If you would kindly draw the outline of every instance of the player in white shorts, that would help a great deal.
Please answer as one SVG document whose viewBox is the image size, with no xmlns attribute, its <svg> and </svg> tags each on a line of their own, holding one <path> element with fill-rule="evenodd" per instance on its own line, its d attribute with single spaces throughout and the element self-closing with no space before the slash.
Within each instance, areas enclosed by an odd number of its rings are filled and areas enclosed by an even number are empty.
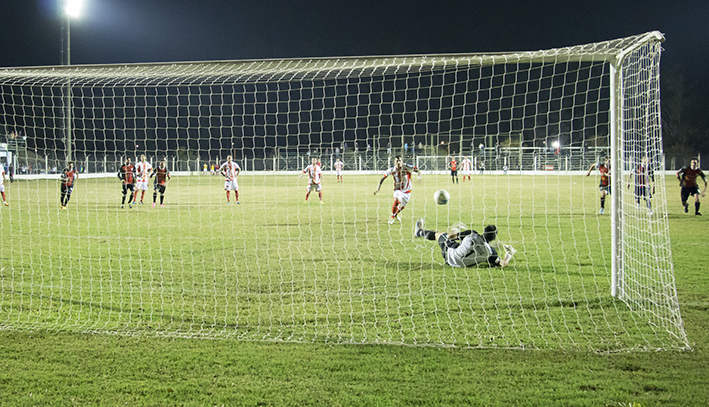
<svg viewBox="0 0 709 407">
<path fill-rule="evenodd" d="M 224 188 L 226 192 L 227 204 L 231 204 L 230 197 L 230 191 L 234 190 L 236 204 L 240 204 L 239 199 L 238 183 L 236 178 L 240 172 L 240 168 L 237 163 L 232 161 L 232 157 L 233 156 L 229 155 L 224 163 L 220 166 L 219 171 L 225 178 L 225 186 Z"/>
<path fill-rule="evenodd" d="M 387 170 L 379 183 L 379 187 L 374 193 L 375 196 L 379 191 L 384 180 L 391 175 L 394 181 L 394 201 L 392 208 L 391 216 L 388 222 L 390 225 L 396 220 L 401 221 L 399 215 L 403 210 L 410 199 L 412 188 L 411 174 L 416 173 L 420 174 L 418 168 L 409 164 L 404 164 L 400 155 L 396 155 L 394 162 L 395 166 Z"/>
<path fill-rule="evenodd" d="M 337 182 L 343 182 L 342 176 L 344 165 L 344 163 L 338 158 L 334 165 L 336 172 Z"/>
<path fill-rule="evenodd" d="M 306 167 L 301 175 L 300 175 L 299 179 L 303 177 L 303 175 L 308 174 L 308 184 L 306 189 L 306 193 L 305 202 L 307 203 L 309 196 L 312 191 L 317 191 L 319 196 L 319 200 L 320 204 L 323 204 L 322 197 L 322 189 L 321 185 L 322 177 L 322 171 L 317 159 L 312 157 L 311 164 Z"/>
<path fill-rule="evenodd" d="M 465 182 L 466 176 L 470 182 L 471 180 L 472 166 L 472 162 L 469 157 L 464 157 L 464 158 L 461 163 L 463 179 L 463 182 Z"/>
<path fill-rule="evenodd" d="M 9 206 L 6 199 L 4 183 L 5 183 L 5 172 L 4 167 L 0 165 L 0 193 L 2 197 L 4 206 Z"/>
<path fill-rule="evenodd" d="M 133 205 L 136 205 L 137 198 L 139 190 L 141 193 L 140 204 L 143 204 L 145 193 L 148 189 L 148 182 L 149 176 L 152 171 L 152 165 L 146 161 L 146 157 L 144 154 L 140 156 L 140 161 L 135 165 L 136 173 L 136 184 Z"/>
</svg>

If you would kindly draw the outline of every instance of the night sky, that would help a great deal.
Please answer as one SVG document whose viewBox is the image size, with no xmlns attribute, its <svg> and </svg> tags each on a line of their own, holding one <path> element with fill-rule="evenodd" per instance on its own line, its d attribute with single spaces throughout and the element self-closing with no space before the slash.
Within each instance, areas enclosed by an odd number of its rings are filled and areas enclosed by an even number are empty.
<svg viewBox="0 0 709 407">
<path fill-rule="evenodd" d="M 709 28 L 709 1 L 666 2 L 649 0 L 639 1 L 464 1 L 358 1 L 180 0 L 86 0 L 82 17 L 72 22 L 72 64 L 89 64 L 310 57 L 537 50 L 602 41 L 658 30 L 666 35 L 662 64 L 663 69 L 681 70 L 692 86 L 706 86 L 709 69 Z M 56 0 L 15 0 L 0 2 L 0 67 L 55 65 L 60 64 L 60 25 Z"/>
</svg>

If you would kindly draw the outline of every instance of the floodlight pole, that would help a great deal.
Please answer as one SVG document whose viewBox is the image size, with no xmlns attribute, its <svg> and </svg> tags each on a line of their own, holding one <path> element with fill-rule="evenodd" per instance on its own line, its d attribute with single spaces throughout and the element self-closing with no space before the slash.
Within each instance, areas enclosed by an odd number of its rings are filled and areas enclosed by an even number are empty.
<svg viewBox="0 0 709 407">
<path fill-rule="evenodd" d="M 64 125 L 65 135 L 66 162 L 72 161 L 72 108 L 71 85 L 71 80 L 67 78 L 67 83 L 65 87 L 64 96 L 64 106 L 65 112 L 64 117 L 65 121 Z M 71 65 L 71 59 L 70 55 L 71 51 L 71 44 L 70 23 L 71 19 L 70 15 L 65 12 L 62 17 L 62 59 L 61 64 L 67 66 Z"/>
</svg>

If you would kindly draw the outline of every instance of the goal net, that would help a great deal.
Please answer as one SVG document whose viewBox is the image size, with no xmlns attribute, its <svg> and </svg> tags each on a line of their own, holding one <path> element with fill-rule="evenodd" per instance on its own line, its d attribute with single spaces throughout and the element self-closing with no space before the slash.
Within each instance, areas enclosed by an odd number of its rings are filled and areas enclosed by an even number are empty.
<svg viewBox="0 0 709 407">
<path fill-rule="evenodd" d="M 298 342 L 377 343 L 474 348 L 569 349 L 600 351 L 689 348 L 677 301 L 669 240 L 660 124 L 659 65 L 662 35 L 655 32 L 606 42 L 533 52 L 73 66 L 0 69 L 0 158 L 6 168 L 5 194 L 8 204 L 0 209 L 0 329 L 41 329 L 145 335 Z M 481 231 L 489 224 L 499 229 L 493 245 L 503 257 L 506 244 L 517 250 L 508 266 L 455 268 L 445 264 L 438 242 L 414 237 L 415 222 L 424 218 L 426 230 L 444 232 L 455 226 Z M 381 179 L 398 157 L 417 168 L 409 201 L 396 217 L 392 176 Z M 441 188 L 451 193 L 448 205 L 436 205 L 432 195 Z M 310 164 L 322 171 L 322 182 L 310 184 Z M 170 172 L 141 171 L 146 162 Z M 71 161 L 78 178 L 62 176 Z M 607 159 L 610 173 L 598 170 Z M 610 187 L 598 189 L 609 178 Z"/>
</svg>

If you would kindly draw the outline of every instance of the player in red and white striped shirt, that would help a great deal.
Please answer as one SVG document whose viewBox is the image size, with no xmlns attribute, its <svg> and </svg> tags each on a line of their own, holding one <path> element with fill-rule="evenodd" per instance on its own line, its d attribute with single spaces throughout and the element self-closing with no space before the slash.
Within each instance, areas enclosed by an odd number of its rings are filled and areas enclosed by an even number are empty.
<svg viewBox="0 0 709 407">
<path fill-rule="evenodd" d="M 472 162 L 469 157 L 464 157 L 463 161 L 461 163 L 463 179 L 463 182 L 465 182 L 466 176 L 470 182 L 471 180 L 472 166 Z"/>
<path fill-rule="evenodd" d="M 338 182 L 343 182 L 342 176 L 342 172 L 344 167 L 344 163 L 338 158 L 335 163 L 334 166 L 336 171 L 337 181 Z"/>
<path fill-rule="evenodd" d="M 396 155 L 394 162 L 395 166 L 387 170 L 379 183 L 379 187 L 374 193 L 375 196 L 380 190 L 382 184 L 388 176 L 392 176 L 394 183 L 394 201 L 392 208 L 391 216 L 388 222 L 390 225 L 396 220 L 402 221 L 399 216 L 407 204 L 410 198 L 413 185 L 411 179 L 411 174 L 416 173 L 420 174 L 418 168 L 409 164 L 404 164 L 400 155 Z"/>
<path fill-rule="evenodd" d="M 322 171 L 317 159 L 312 157 L 311 164 L 306 167 L 303 171 L 299 178 L 299 179 L 303 177 L 303 175 L 308 174 L 309 179 L 306 193 L 305 202 L 307 203 L 309 196 L 311 191 L 316 191 L 318 192 L 320 204 L 323 204 L 322 199 L 322 189 L 321 185 L 322 177 Z"/>
<path fill-rule="evenodd" d="M 232 157 L 233 156 L 229 155 L 224 163 L 220 166 L 219 171 L 225 178 L 225 186 L 224 188 L 226 192 L 227 204 L 230 204 L 230 191 L 234 189 L 236 203 L 240 204 L 239 200 L 239 196 L 238 185 L 236 178 L 240 172 L 240 168 L 237 163 L 232 161 Z"/>
<path fill-rule="evenodd" d="M 146 157 L 144 154 L 140 156 L 140 161 L 135 165 L 136 177 L 137 182 L 133 199 L 133 205 L 135 205 L 138 198 L 138 191 L 141 191 L 140 204 L 143 204 L 144 197 L 145 193 L 148 189 L 148 180 L 153 168 L 151 164 L 146 161 Z"/>
<path fill-rule="evenodd" d="M 4 206 L 9 206 L 6 199 L 4 183 L 5 183 L 5 171 L 2 165 L 0 165 L 0 194 L 2 197 Z"/>
</svg>

